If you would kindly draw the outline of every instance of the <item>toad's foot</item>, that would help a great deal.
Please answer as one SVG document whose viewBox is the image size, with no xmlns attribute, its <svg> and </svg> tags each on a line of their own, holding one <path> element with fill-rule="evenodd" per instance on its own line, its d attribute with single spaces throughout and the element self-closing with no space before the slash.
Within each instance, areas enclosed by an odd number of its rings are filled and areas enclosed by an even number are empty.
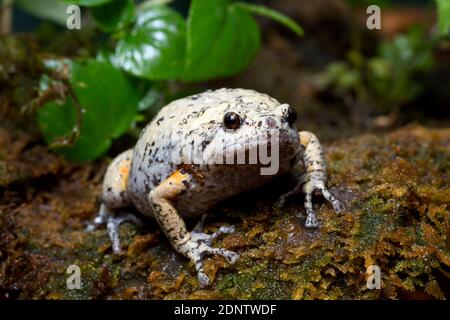
<svg viewBox="0 0 450 320">
<path fill-rule="evenodd" d="M 319 222 L 317 218 L 313 209 L 312 200 L 312 193 L 317 190 L 322 194 L 325 199 L 331 203 L 336 213 L 342 212 L 345 208 L 343 204 L 333 196 L 325 186 L 324 182 L 320 179 L 306 179 L 304 178 L 293 190 L 287 193 L 282 195 L 277 202 L 275 206 L 282 207 L 288 197 L 298 192 L 301 186 L 301 189 L 305 195 L 304 204 L 307 215 L 305 226 L 307 228 L 315 228 L 320 226 Z M 307 180 L 307 182 L 303 183 L 304 180 Z"/>
<path fill-rule="evenodd" d="M 102 204 L 101 205 L 99 212 L 93 223 L 88 224 L 85 230 L 89 232 L 95 230 L 99 226 L 106 223 L 107 229 L 108 234 L 111 240 L 112 247 L 113 253 L 117 254 L 121 252 L 121 248 L 119 234 L 119 227 L 122 223 L 126 222 L 130 222 L 140 227 L 144 224 L 136 215 L 130 213 L 126 213 L 116 214 L 109 209 L 106 205 Z"/>
<path fill-rule="evenodd" d="M 191 232 L 191 236 L 194 241 L 198 241 L 203 242 L 209 245 L 222 234 L 230 234 L 234 232 L 235 230 L 233 226 L 221 226 L 218 231 L 215 232 L 211 234 L 207 234 L 202 232 L 194 231 Z"/>
<path fill-rule="evenodd" d="M 345 209 L 342 203 L 338 200 L 330 193 L 321 180 L 316 180 L 312 179 L 305 183 L 302 189 L 305 194 L 304 204 L 307 214 L 306 222 L 305 223 L 305 227 L 310 228 L 315 228 L 319 226 L 319 223 L 313 210 L 312 201 L 312 191 L 318 190 L 322 194 L 325 199 L 331 203 L 336 213 L 342 212 Z"/>
<path fill-rule="evenodd" d="M 138 219 L 135 215 L 128 213 L 123 213 L 113 217 L 109 217 L 107 223 L 107 231 L 111 240 L 112 245 L 113 253 L 117 254 L 121 252 L 121 248 L 119 234 L 119 225 L 125 222 L 130 222 L 138 226 L 142 226 L 142 221 Z"/>
<path fill-rule="evenodd" d="M 220 255 L 224 257 L 229 263 L 233 264 L 238 260 L 239 256 L 237 253 L 227 250 L 219 248 L 213 248 L 208 244 L 203 241 L 203 239 L 197 238 L 193 235 L 187 242 L 180 247 L 180 251 L 185 253 L 188 258 L 194 262 L 200 287 L 202 288 L 206 287 L 209 283 L 209 278 L 204 271 L 203 266 L 203 259 L 208 255 Z"/>
<path fill-rule="evenodd" d="M 215 232 L 211 234 L 207 234 L 203 232 L 202 231 L 204 227 L 204 223 L 206 218 L 206 214 L 204 214 L 201 219 L 194 228 L 191 232 L 191 239 L 195 241 L 199 240 L 197 241 L 203 242 L 209 245 L 216 239 L 220 236 L 224 234 L 229 234 L 234 233 L 235 229 L 234 226 L 221 226 L 218 231 Z"/>
<path fill-rule="evenodd" d="M 211 247 L 211 243 L 221 235 L 224 234 L 232 234 L 235 230 L 233 226 L 221 226 L 218 231 L 211 234 L 207 234 L 203 232 L 204 224 L 206 218 L 206 214 L 204 214 L 191 233 L 191 242 L 190 246 L 194 249 L 191 255 L 189 250 L 187 256 L 194 261 L 199 281 L 200 287 L 206 287 L 209 283 L 209 277 L 204 273 L 203 266 L 203 259 L 206 254 L 219 254 L 226 258 L 230 263 L 234 263 L 239 257 L 239 255 L 231 251 Z"/>
<path fill-rule="evenodd" d="M 107 222 L 108 217 L 112 214 L 111 210 L 105 205 L 101 203 L 99 211 L 97 215 L 94 219 L 93 222 L 88 222 L 86 228 L 84 229 L 88 232 L 91 232 L 101 225 L 102 225 Z"/>
</svg>

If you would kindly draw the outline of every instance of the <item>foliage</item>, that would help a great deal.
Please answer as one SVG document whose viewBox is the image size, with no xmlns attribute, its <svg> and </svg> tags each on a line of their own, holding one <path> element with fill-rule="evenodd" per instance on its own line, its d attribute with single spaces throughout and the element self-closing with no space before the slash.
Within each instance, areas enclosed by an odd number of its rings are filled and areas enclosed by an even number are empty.
<svg viewBox="0 0 450 320">
<path fill-rule="evenodd" d="M 108 62 L 101 62 L 94 60 L 89 60 L 78 63 L 72 62 L 70 84 L 82 108 L 83 119 L 78 140 L 69 148 L 60 148 L 61 152 L 73 160 L 80 161 L 96 158 L 108 149 L 112 139 L 117 137 L 126 132 L 137 111 L 139 99 L 139 94 L 123 74 Z M 72 96 L 64 101 L 52 101 L 38 111 L 38 122 L 42 132 L 49 144 L 59 137 L 68 135 L 77 122 L 77 112 Z"/>
<path fill-rule="evenodd" d="M 446 0 L 436 0 L 437 10 L 438 25 L 439 31 L 442 35 L 446 35 L 449 36 L 450 34 L 450 1 Z"/>
<path fill-rule="evenodd" d="M 240 71 L 245 68 L 254 57 L 260 45 L 260 38 L 259 29 L 256 23 L 248 12 L 234 5 L 229 0 L 221 0 L 214 2 L 199 0 L 193 0 L 188 18 L 187 37 L 187 50 L 186 69 L 184 77 L 188 80 L 200 80 L 205 78 L 210 73 L 222 76 L 233 74 Z"/>
<path fill-rule="evenodd" d="M 132 0 L 126 0 L 122 1 L 113 1 L 109 3 L 105 4 L 101 6 L 93 7 L 91 10 L 92 15 L 99 27 L 103 30 L 107 32 L 111 32 L 117 29 L 123 28 L 127 26 L 132 20 L 134 16 L 135 9 L 134 4 Z"/>
<path fill-rule="evenodd" d="M 90 160 L 100 155 L 108 149 L 112 139 L 122 135 L 137 117 L 139 99 L 142 98 L 141 105 L 155 100 L 155 88 L 160 87 L 156 82 L 167 80 L 198 81 L 230 76 L 244 70 L 255 57 L 260 45 L 260 30 L 252 14 L 259 14 L 273 19 L 289 28 L 298 35 L 302 35 L 303 31 L 297 23 L 280 13 L 263 6 L 238 2 L 231 0 L 192 0 L 187 20 L 163 1 L 150 0 L 137 5 L 131 0 L 64 0 L 68 3 L 75 4 L 88 8 L 98 28 L 110 35 L 109 41 L 113 40 L 114 48 L 102 49 L 97 56 L 99 61 L 76 61 L 69 71 L 67 83 L 73 92 L 66 101 L 50 102 L 42 106 L 37 119 L 46 141 L 52 145 L 61 145 L 61 141 L 72 141 L 70 135 L 79 137 L 77 142 L 60 150 L 72 160 Z M 51 18 L 50 15 L 39 14 L 46 11 L 51 4 L 66 5 L 60 0 L 46 0 L 40 3 L 22 0 L 17 3 L 30 12 L 44 18 Z M 141 87 L 146 87 L 148 91 L 143 93 L 130 89 L 136 80 L 122 74 L 122 71 L 140 79 Z M 76 109 L 77 100 L 83 112 L 80 122 Z M 51 19 L 64 25 L 62 19 Z M 82 82 L 84 87 L 76 86 Z M 117 128 L 112 127 L 117 124 L 121 125 Z M 93 68 L 91 72 L 86 68 Z"/>
<path fill-rule="evenodd" d="M 23 0 L 13 0 L 16 5 L 20 7 L 25 11 L 30 13 L 40 18 L 48 20 L 61 25 L 65 25 L 66 17 L 66 4 L 59 0 L 41 0 L 37 1 Z"/>
<path fill-rule="evenodd" d="M 441 36 L 450 36 L 450 0 L 435 0 L 436 3 L 437 19 L 438 30 Z M 362 6 L 377 5 L 383 7 L 389 5 L 391 1 L 387 0 L 345 0 L 349 5 L 353 7 Z"/>
<path fill-rule="evenodd" d="M 159 6 L 154 8 L 144 11 L 137 15 L 135 24 L 131 32 L 125 35 L 117 44 L 115 55 L 115 61 L 124 70 L 136 76 L 156 80 L 161 80 L 175 78 L 179 77 L 181 71 L 183 70 L 185 57 L 185 42 L 184 38 L 185 30 L 185 22 L 181 15 L 169 8 L 164 6 Z"/>
<path fill-rule="evenodd" d="M 379 46 L 377 55 L 370 58 L 364 57 L 359 53 L 352 51 L 348 53 L 348 61 L 333 63 L 328 66 L 321 79 L 322 85 L 333 87 L 339 95 L 344 95 L 350 92 L 354 93 L 358 101 L 369 104 L 375 104 L 377 111 L 385 112 L 396 108 L 412 100 L 421 92 L 423 83 L 417 75 L 431 68 L 432 62 L 432 51 L 433 43 L 426 38 L 424 31 L 420 28 L 412 28 L 409 32 L 397 36 L 390 42 L 382 42 Z"/>
</svg>

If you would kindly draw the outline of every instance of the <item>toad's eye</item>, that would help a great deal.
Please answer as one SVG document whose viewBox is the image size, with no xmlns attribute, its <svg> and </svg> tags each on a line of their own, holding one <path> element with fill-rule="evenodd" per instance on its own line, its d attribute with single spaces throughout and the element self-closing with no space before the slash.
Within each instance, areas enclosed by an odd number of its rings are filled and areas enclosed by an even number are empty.
<svg viewBox="0 0 450 320">
<path fill-rule="evenodd" d="M 225 114 L 224 119 L 224 125 L 229 129 L 237 129 L 241 124 L 241 120 L 240 116 L 236 113 L 232 112 L 229 112 Z"/>
<path fill-rule="evenodd" d="M 286 115 L 286 121 L 290 124 L 288 125 L 293 125 L 296 121 L 297 117 L 297 113 L 295 109 L 293 107 L 289 106 L 289 110 L 288 108 Z"/>
</svg>

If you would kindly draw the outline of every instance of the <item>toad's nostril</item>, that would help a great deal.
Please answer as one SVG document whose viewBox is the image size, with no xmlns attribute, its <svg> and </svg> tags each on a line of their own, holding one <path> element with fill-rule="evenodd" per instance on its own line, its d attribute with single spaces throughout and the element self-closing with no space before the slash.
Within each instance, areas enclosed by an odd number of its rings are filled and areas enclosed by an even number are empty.
<svg viewBox="0 0 450 320">
<path fill-rule="evenodd" d="M 267 118 L 265 121 L 266 126 L 270 129 L 273 129 L 277 127 L 276 125 L 276 121 L 271 118 Z"/>
</svg>

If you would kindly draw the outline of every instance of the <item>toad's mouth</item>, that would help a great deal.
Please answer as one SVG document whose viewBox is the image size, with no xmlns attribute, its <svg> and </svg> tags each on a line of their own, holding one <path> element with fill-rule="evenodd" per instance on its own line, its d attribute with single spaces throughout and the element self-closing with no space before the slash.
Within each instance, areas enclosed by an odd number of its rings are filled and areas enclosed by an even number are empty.
<svg viewBox="0 0 450 320">
<path fill-rule="evenodd" d="M 264 165 L 271 161 L 269 160 L 284 159 L 294 158 L 299 145 L 299 137 L 287 134 L 272 134 L 256 136 L 250 139 L 244 139 L 231 143 L 221 145 L 219 144 L 211 145 L 206 148 L 203 156 L 207 164 L 250 164 Z M 222 163 L 224 159 L 228 160 L 226 163 Z M 242 162 L 242 158 L 249 162 Z"/>
</svg>

